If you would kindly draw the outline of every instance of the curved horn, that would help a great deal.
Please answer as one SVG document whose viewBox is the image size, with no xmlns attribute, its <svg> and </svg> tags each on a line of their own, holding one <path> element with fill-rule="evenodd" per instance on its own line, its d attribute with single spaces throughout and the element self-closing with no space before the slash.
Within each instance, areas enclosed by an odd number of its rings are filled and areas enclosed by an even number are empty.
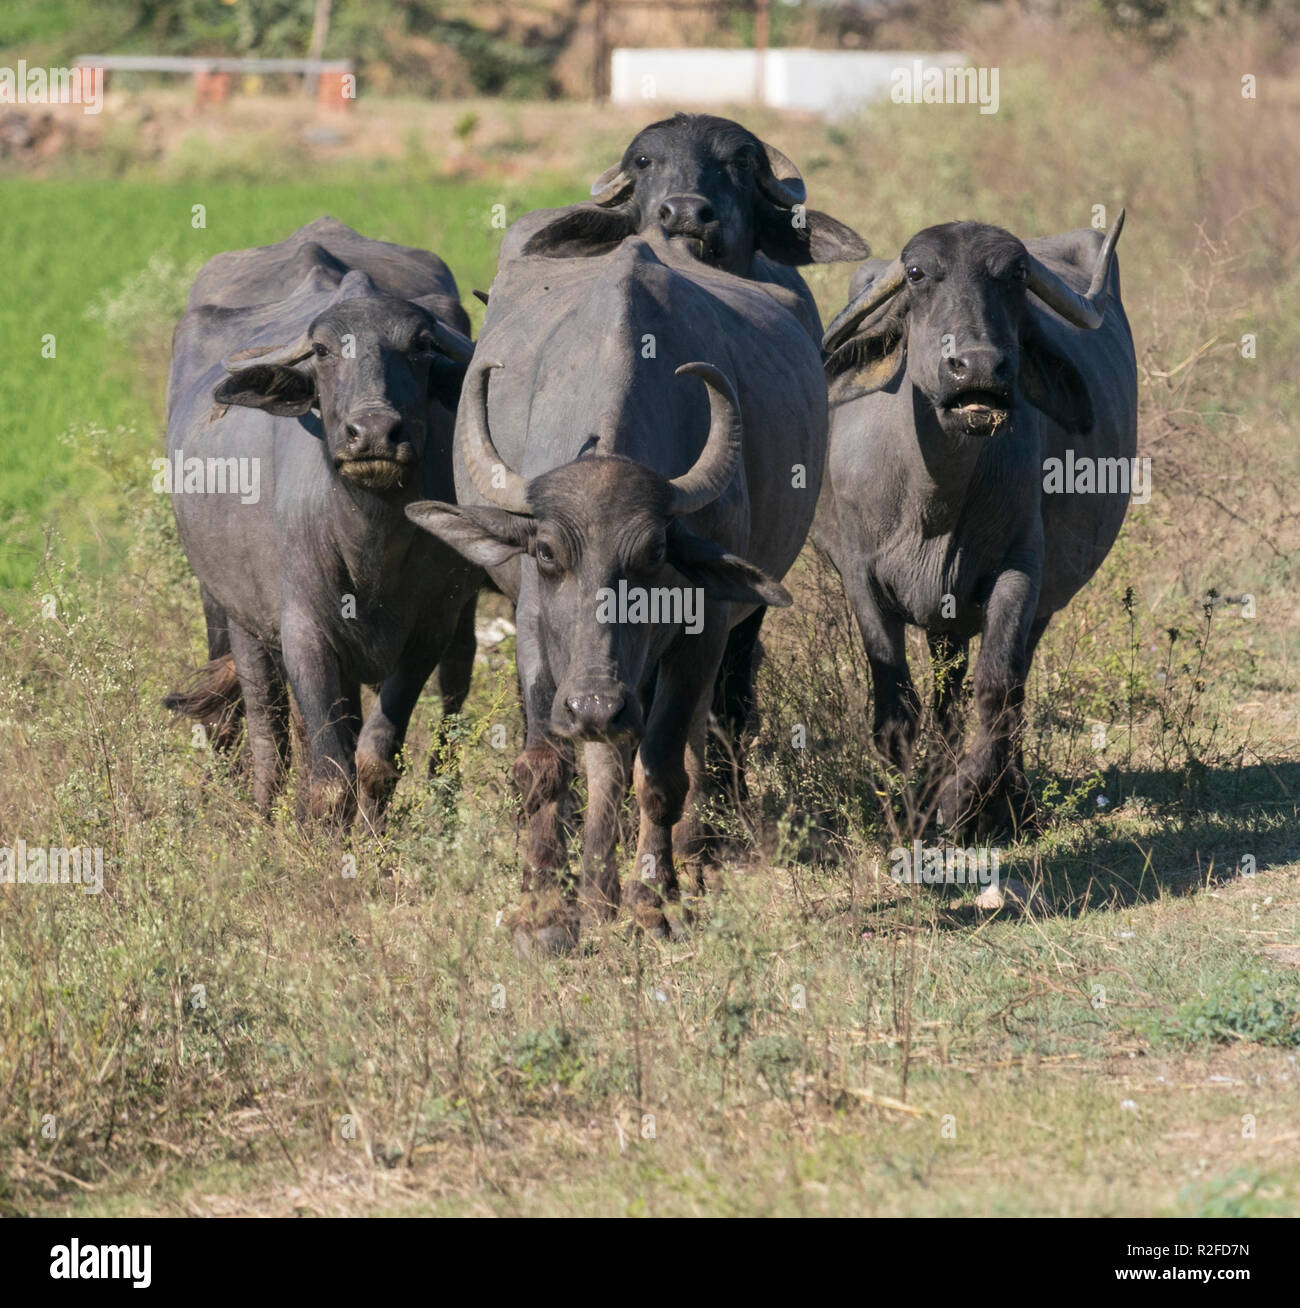
<svg viewBox="0 0 1300 1308">
<path fill-rule="evenodd" d="M 738 402 L 732 382 L 717 368 L 706 362 L 690 362 L 677 367 L 676 375 L 688 374 L 700 377 L 708 386 L 711 420 L 709 433 L 704 447 L 694 465 L 685 473 L 669 482 L 672 495 L 669 512 L 674 515 L 690 514 L 716 500 L 726 488 L 733 476 L 740 458 L 742 425 Z"/>
<path fill-rule="evenodd" d="M 462 445 L 462 450 L 472 482 L 481 495 L 492 504 L 516 514 L 530 515 L 527 494 L 528 481 L 509 467 L 496 450 L 489 431 L 487 399 L 491 371 L 502 367 L 502 363 L 490 361 L 474 371 L 467 380 L 466 391 L 461 403 L 466 416 Z"/>
<path fill-rule="evenodd" d="M 1027 288 L 1074 326 L 1093 331 L 1104 321 L 1107 281 L 1115 247 L 1124 224 L 1125 210 L 1121 209 L 1100 250 L 1088 291 L 1082 296 L 1038 259 L 1030 254 Z"/>
<path fill-rule="evenodd" d="M 474 351 L 473 342 L 458 331 L 434 319 L 431 331 L 439 351 L 457 363 L 467 363 L 472 359 Z"/>
<path fill-rule="evenodd" d="M 791 208 L 806 201 L 806 188 L 799 170 L 785 154 L 763 141 L 763 146 L 771 170 L 770 174 L 761 174 L 757 183 L 770 200 L 784 208 Z"/>
<path fill-rule="evenodd" d="M 823 349 L 829 353 L 834 351 L 855 332 L 860 323 L 894 296 L 904 285 L 904 270 L 901 260 L 896 259 L 876 278 L 843 310 L 837 315 L 825 332 L 822 343 Z"/>
<path fill-rule="evenodd" d="M 606 206 L 612 205 L 622 200 L 634 184 L 623 170 L 620 164 L 616 164 L 603 172 L 591 185 L 589 194 L 592 201 L 599 205 Z"/>
<path fill-rule="evenodd" d="M 311 354 L 312 347 L 308 331 L 304 331 L 295 341 L 285 344 L 247 347 L 222 359 L 222 368 L 231 373 L 255 366 L 287 366 L 301 361 Z"/>
</svg>

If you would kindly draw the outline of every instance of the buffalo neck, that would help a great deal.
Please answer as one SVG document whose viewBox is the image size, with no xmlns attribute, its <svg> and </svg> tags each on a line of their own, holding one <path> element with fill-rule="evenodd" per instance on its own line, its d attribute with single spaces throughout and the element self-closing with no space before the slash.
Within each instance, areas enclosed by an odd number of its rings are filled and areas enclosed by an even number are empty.
<svg viewBox="0 0 1300 1308">
<path fill-rule="evenodd" d="M 929 534 L 952 530 L 967 508 L 971 487 L 980 461 L 996 453 L 989 443 L 997 441 L 999 449 L 1008 447 L 1014 438 L 1015 417 L 1014 409 L 995 436 L 949 432 L 942 424 L 934 403 L 909 381 L 905 389 L 909 389 L 914 421 L 915 440 L 907 444 L 905 458 L 909 466 L 909 481 L 917 490 L 921 501 L 920 512 Z"/>
</svg>

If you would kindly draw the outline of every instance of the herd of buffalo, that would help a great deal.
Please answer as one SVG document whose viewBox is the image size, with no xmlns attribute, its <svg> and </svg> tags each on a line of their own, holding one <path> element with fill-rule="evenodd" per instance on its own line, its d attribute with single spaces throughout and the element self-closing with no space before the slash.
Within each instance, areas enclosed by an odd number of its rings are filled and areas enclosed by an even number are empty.
<svg viewBox="0 0 1300 1308">
<path fill-rule="evenodd" d="M 1102 563 L 1125 517 L 1126 485 L 1046 493 L 1045 460 L 1129 461 L 1136 453 L 1136 364 L 1113 251 L 1122 223 L 1026 241 L 982 222 L 952 222 L 918 231 L 894 260 L 873 259 L 855 231 L 807 205 L 796 165 L 736 122 L 682 113 L 643 129 L 579 204 L 525 214 L 506 233 L 476 344 L 451 272 L 434 254 L 370 239 L 325 217 L 272 246 L 219 254 L 198 273 L 175 335 L 167 398 L 169 459 L 257 460 L 261 493 L 253 499 L 172 487 L 179 536 L 200 586 L 211 659 L 192 688 L 165 700 L 230 744 L 244 718 L 255 800 L 267 810 L 284 780 L 295 719 L 309 760 L 311 816 L 379 825 L 395 783 L 408 720 L 435 669 L 446 716 L 464 704 L 474 663 L 476 595 L 493 586 L 514 601 L 526 743 L 513 768 L 527 824 L 519 948 L 571 948 L 582 923 L 609 919 L 624 900 L 642 929 L 676 930 L 677 862 L 696 869 L 706 833 L 699 815 L 710 730 L 735 745 L 754 710 L 753 670 L 764 609 L 791 603 L 781 581 L 809 538 L 839 571 L 873 671 L 875 742 L 893 764 L 909 766 L 921 710 L 904 651 L 906 624 L 922 627 L 946 674 L 936 678 L 935 719 L 953 746 L 938 813 L 945 831 L 992 836 L 1025 823 L 1033 808 L 1020 757 L 1025 676 L 1045 627 Z M 855 260 L 850 302 L 824 332 L 800 265 Z M 565 837 L 576 766 L 588 782 L 580 876 L 566 873 Z M 619 889 L 619 816 L 631 779 L 639 812 L 635 873 Z M 955 717 L 970 639 L 979 634 L 971 739 L 960 745 Z M 361 686 L 378 691 L 363 719 Z"/>
</svg>

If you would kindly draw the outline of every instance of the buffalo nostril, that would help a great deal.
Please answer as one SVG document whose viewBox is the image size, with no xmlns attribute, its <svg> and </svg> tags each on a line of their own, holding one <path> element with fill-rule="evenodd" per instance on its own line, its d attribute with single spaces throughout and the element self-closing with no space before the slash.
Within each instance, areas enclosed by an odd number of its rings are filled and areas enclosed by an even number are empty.
<svg viewBox="0 0 1300 1308">
<path fill-rule="evenodd" d="M 712 207 L 706 204 L 700 207 L 697 214 L 699 221 L 706 224 L 714 221 L 715 215 Z"/>
<path fill-rule="evenodd" d="M 670 202 L 666 201 L 661 206 L 659 210 L 659 218 L 662 223 L 671 223 L 676 216 L 676 207 Z"/>
<path fill-rule="evenodd" d="M 964 377 L 968 370 L 968 362 L 966 358 L 958 356 L 948 356 L 945 360 L 946 366 L 948 370 L 954 377 L 959 378 Z"/>
<path fill-rule="evenodd" d="M 623 712 L 626 701 L 622 695 L 612 694 L 574 696 L 566 699 L 565 704 L 575 725 L 587 731 L 601 731 L 610 728 Z"/>
</svg>

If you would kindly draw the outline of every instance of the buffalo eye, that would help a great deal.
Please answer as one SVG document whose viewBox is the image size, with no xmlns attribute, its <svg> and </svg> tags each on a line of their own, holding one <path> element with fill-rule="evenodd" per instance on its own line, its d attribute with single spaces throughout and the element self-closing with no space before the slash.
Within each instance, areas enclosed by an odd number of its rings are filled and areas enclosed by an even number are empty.
<svg viewBox="0 0 1300 1308">
<path fill-rule="evenodd" d="M 1012 270 L 1012 279 L 1017 282 L 1022 283 L 1026 282 L 1028 277 L 1028 267 L 1026 263 L 1021 262 L 1016 264 Z"/>
<path fill-rule="evenodd" d="M 534 552 L 536 560 L 543 571 L 554 571 L 558 565 L 553 548 L 545 542 L 540 541 L 536 544 Z"/>
<path fill-rule="evenodd" d="M 662 566 L 666 559 L 666 542 L 662 540 L 657 540 L 646 550 L 643 559 L 643 567 L 647 570 L 655 570 Z"/>
<path fill-rule="evenodd" d="M 645 154 L 639 154 L 633 161 L 636 168 L 643 170 L 649 167 L 651 161 Z"/>
<path fill-rule="evenodd" d="M 917 265 L 914 264 L 907 267 L 905 274 L 908 282 L 912 284 L 916 284 L 924 280 L 925 274 L 923 270 Z"/>
<path fill-rule="evenodd" d="M 330 352 L 327 346 L 319 342 L 317 342 L 312 345 L 313 354 L 320 359 L 324 359 L 328 357 Z"/>
</svg>

